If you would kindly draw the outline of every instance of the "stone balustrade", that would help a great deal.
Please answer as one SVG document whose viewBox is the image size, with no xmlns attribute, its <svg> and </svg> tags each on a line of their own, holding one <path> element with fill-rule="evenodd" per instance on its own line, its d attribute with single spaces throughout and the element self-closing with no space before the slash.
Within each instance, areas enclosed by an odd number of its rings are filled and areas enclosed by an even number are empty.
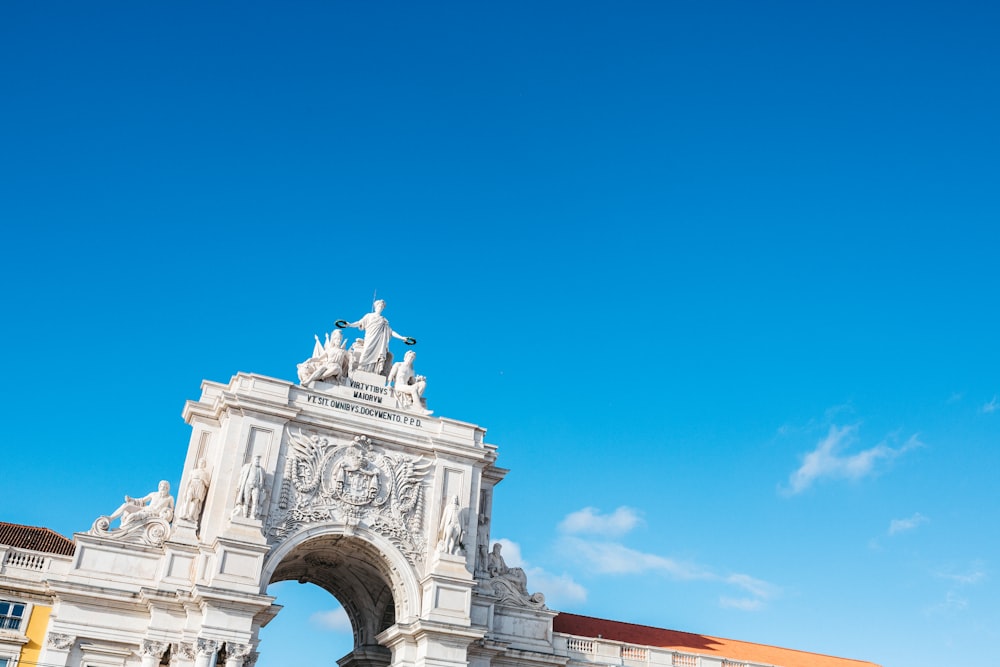
<svg viewBox="0 0 1000 667">
<path fill-rule="evenodd" d="M 48 573 L 55 570 L 65 570 L 72 561 L 72 557 L 5 546 L 0 546 L 0 574 L 11 574 L 16 571 L 19 578 L 31 580 L 39 580 Z"/>
<path fill-rule="evenodd" d="M 664 648 L 636 645 L 600 638 L 589 638 L 573 636 L 560 633 L 553 633 L 553 645 L 557 653 L 569 657 L 568 667 L 586 667 L 593 665 L 603 667 L 638 667 L 639 665 L 651 667 L 781 667 L 768 664 L 734 660 L 692 652 L 678 651 Z"/>
</svg>

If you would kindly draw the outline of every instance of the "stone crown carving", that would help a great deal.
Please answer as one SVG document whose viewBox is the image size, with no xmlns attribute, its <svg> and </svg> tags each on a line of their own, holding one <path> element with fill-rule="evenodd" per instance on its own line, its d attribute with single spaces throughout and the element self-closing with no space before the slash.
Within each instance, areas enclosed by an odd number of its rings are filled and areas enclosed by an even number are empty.
<svg viewBox="0 0 1000 667">
<path fill-rule="evenodd" d="M 333 520 L 352 526 L 363 524 L 370 529 L 387 537 L 412 565 L 423 560 L 426 542 L 421 526 L 423 491 L 422 481 L 432 464 L 421 457 L 387 453 L 374 445 L 367 436 L 356 436 L 351 443 L 338 442 L 330 438 L 289 431 L 290 450 L 278 511 L 267 523 L 268 534 L 279 540 L 303 524 Z"/>
</svg>

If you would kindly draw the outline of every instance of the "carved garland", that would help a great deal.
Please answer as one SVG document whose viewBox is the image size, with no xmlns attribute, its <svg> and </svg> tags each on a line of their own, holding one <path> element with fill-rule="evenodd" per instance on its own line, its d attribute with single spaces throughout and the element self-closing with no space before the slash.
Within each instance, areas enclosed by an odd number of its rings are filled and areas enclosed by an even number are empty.
<svg viewBox="0 0 1000 667">
<path fill-rule="evenodd" d="M 49 632 L 47 636 L 46 646 L 59 650 L 69 650 L 75 642 L 76 638 L 75 636 L 67 634 L 53 632 Z"/>
<path fill-rule="evenodd" d="M 375 448 L 368 436 L 358 436 L 349 444 L 338 444 L 326 437 L 289 432 L 290 451 L 278 511 L 268 520 L 267 533 L 280 541 L 301 525 L 333 520 L 355 527 L 361 523 L 389 539 L 412 565 L 424 559 L 425 543 L 421 528 L 423 486 L 421 482 L 433 464 L 421 457 L 417 458 L 399 454 L 389 454 Z"/>
</svg>

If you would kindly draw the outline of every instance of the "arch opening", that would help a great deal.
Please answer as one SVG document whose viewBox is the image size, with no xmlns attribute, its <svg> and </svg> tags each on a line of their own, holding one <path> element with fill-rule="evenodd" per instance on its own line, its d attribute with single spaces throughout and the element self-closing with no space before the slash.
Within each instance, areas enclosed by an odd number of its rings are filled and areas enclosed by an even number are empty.
<svg viewBox="0 0 1000 667">
<path fill-rule="evenodd" d="M 385 563 L 377 549 L 364 540 L 341 535 L 324 535 L 303 541 L 281 560 L 270 579 L 269 584 L 290 580 L 315 584 L 337 598 L 345 610 L 353 628 L 355 647 L 376 644 L 375 636 L 395 622 L 396 608 L 390 579 Z"/>
</svg>

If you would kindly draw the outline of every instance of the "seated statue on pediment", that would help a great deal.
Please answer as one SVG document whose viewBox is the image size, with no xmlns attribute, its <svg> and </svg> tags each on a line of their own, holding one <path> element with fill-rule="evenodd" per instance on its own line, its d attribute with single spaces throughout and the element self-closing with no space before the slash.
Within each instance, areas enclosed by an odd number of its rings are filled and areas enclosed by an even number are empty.
<svg viewBox="0 0 1000 667">
<path fill-rule="evenodd" d="M 170 534 L 170 523 L 174 520 L 175 499 L 170 494 L 170 483 L 163 479 L 159 484 L 157 490 L 142 497 L 131 497 L 126 495 L 124 502 L 110 515 L 99 517 L 92 526 L 90 533 L 94 535 L 123 538 L 135 535 L 148 544 L 161 545 Z M 119 527 L 113 531 L 109 525 L 116 519 L 120 519 Z"/>
<path fill-rule="evenodd" d="M 336 383 L 343 383 L 347 380 L 350 361 L 350 355 L 345 348 L 346 344 L 339 330 L 334 330 L 332 334 L 327 334 L 325 342 L 322 346 L 317 335 L 315 341 L 313 356 L 308 360 L 298 365 L 298 372 L 301 385 L 308 385 L 317 381 Z"/>
<path fill-rule="evenodd" d="M 530 595 L 527 588 L 527 576 L 523 569 L 518 567 L 508 567 L 501 554 L 501 544 L 498 542 L 493 544 L 493 550 L 488 559 L 487 570 L 489 578 L 484 584 L 500 602 L 512 603 L 521 606 L 540 608 L 545 608 L 545 596 L 539 592 Z"/>
<path fill-rule="evenodd" d="M 425 403 L 422 397 L 427 384 L 425 376 L 415 374 L 413 365 L 416 355 L 411 349 L 405 353 L 404 360 L 393 364 L 387 379 L 387 384 L 391 386 L 392 391 L 401 408 L 421 414 L 429 415 L 433 412 L 426 409 Z"/>
</svg>

